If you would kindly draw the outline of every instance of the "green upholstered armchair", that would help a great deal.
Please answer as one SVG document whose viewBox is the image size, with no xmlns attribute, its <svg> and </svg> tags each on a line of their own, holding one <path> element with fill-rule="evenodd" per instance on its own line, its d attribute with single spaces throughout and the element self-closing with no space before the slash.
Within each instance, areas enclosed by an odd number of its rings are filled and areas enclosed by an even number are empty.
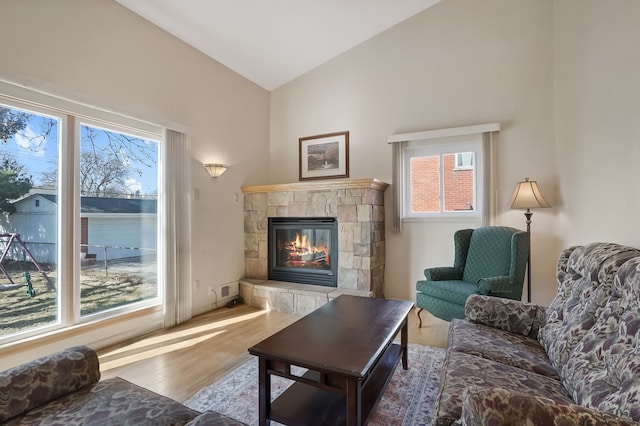
<svg viewBox="0 0 640 426">
<path fill-rule="evenodd" d="M 426 279 L 417 283 L 416 305 L 419 309 L 418 314 L 419 328 L 423 324 L 419 315 L 424 308 L 435 316 L 448 321 L 454 318 L 464 318 L 464 306 L 468 296 L 472 294 L 480 294 L 519 300 L 522 296 L 523 284 L 529 250 L 529 233 L 514 228 L 497 226 L 486 226 L 475 229 L 466 229 L 457 231 L 454 236 L 455 252 L 454 267 L 425 268 L 424 274 Z"/>
</svg>

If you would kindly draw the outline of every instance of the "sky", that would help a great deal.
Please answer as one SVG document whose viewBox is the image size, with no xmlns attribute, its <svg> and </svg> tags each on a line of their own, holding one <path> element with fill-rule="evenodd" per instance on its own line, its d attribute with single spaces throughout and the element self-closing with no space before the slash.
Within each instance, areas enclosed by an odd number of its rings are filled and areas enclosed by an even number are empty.
<svg viewBox="0 0 640 426">
<path fill-rule="evenodd" d="M 41 137 L 46 120 L 44 116 L 32 113 L 26 128 L 5 142 L 0 139 L 0 155 L 9 154 L 25 167 L 27 174 L 32 176 L 35 186 L 42 185 L 42 173 L 57 169 L 59 156 L 58 149 L 59 127 L 57 122 L 45 138 Z M 144 147 L 146 153 L 152 156 L 156 161 L 149 161 L 145 164 L 136 160 L 135 155 L 137 148 L 121 149 L 117 152 L 118 157 L 128 166 L 129 172 L 125 182 L 128 191 L 132 193 L 138 191 L 142 194 L 157 194 L 157 174 L 158 144 L 152 141 L 145 141 L 141 139 L 136 139 L 140 146 Z M 110 146 L 105 132 L 97 128 L 91 128 L 96 129 L 94 143 L 97 148 L 106 148 Z M 81 134 L 84 138 L 81 147 L 83 151 L 91 148 L 91 144 L 86 142 L 87 126 L 82 126 Z"/>
</svg>

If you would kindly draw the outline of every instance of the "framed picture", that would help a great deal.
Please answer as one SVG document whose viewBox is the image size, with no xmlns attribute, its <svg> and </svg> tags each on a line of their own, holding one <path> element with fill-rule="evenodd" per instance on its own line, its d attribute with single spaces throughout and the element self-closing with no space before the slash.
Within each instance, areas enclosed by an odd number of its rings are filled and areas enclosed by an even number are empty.
<svg viewBox="0 0 640 426">
<path fill-rule="evenodd" d="M 349 131 L 299 138 L 299 180 L 304 180 L 338 178 L 344 178 L 349 177 Z"/>
</svg>

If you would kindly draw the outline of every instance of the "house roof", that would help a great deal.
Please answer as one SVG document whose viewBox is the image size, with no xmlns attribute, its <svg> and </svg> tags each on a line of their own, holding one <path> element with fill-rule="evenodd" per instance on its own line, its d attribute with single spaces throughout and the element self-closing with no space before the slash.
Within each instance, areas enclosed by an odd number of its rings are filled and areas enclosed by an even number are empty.
<svg viewBox="0 0 640 426">
<path fill-rule="evenodd" d="M 123 214 L 124 213 L 157 213 L 157 199 L 151 199 L 123 198 L 101 197 L 91 197 L 83 196 L 81 199 L 81 213 Z M 22 201 L 36 195 L 40 196 L 54 203 L 57 203 L 57 195 L 49 194 L 34 193 L 18 201 Z"/>
</svg>

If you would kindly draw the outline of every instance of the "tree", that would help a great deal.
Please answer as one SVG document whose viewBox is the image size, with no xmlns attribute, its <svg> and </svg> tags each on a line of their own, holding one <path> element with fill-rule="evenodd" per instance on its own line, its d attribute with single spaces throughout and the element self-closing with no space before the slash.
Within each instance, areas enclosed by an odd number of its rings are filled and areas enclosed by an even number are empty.
<svg viewBox="0 0 640 426">
<path fill-rule="evenodd" d="M 26 174 L 24 167 L 17 162 L 12 156 L 4 154 L 0 159 L 0 212 L 6 212 L 10 214 L 15 211 L 15 207 L 11 202 L 16 199 L 29 192 L 33 185 L 32 177 Z"/>
<path fill-rule="evenodd" d="M 80 166 L 80 181 L 82 194 L 96 196 L 100 197 L 121 195 L 126 193 L 125 179 L 127 178 L 129 170 L 125 163 L 113 156 L 108 156 L 102 153 L 85 151 L 81 153 Z"/>
<path fill-rule="evenodd" d="M 125 183 L 129 170 L 126 164 L 117 157 L 100 152 L 85 151 L 81 153 L 80 164 L 80 182 L 81 192 L 83 195 L 103 197 L 114 196 L 120 196 L 128 192 Z M 57 169 L 52 169 L 42 174 L 41 178 L 44 186 L 57 187 Z"/>
</svg>

